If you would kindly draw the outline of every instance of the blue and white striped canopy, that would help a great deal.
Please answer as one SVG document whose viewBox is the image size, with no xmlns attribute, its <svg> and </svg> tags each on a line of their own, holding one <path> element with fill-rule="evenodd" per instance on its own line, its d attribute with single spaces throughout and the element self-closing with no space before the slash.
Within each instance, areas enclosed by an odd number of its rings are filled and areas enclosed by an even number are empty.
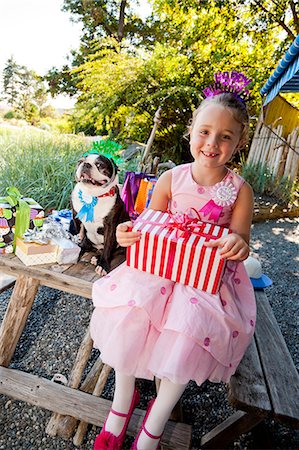
<svg viewBox="0 0 299 450">
<path fill-rule="evenodd" d="M 281 60 L 273 73 L 264 85 L 260 91 L 261 95 L 267 95 L 263 104 L 264 106 L 270 102 L 279 92 L 299 92 L 299 35 L 298 35 L 285 55 Z"/>
</svg>

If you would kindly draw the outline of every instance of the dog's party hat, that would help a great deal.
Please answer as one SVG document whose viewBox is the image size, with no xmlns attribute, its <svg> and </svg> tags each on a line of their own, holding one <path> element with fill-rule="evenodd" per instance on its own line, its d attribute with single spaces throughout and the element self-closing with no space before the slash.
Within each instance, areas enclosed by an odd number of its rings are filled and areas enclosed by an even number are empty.
<svg viewBox="0 0 299 450">
<path fill-rule="evenodd" d="M 119 144 L 115 142 L 108 140 L 99 140 L 101 141 L 97 141 L 93 142 L 92 148 L 83 154 L 84 158 L 85 157 L 91 154 L 98 154 L 103 156 L 109 159 L 113 159 L 113 160 L 117 165 L 123 162 L 121 155 L 122 146 Z"/>
</svg>

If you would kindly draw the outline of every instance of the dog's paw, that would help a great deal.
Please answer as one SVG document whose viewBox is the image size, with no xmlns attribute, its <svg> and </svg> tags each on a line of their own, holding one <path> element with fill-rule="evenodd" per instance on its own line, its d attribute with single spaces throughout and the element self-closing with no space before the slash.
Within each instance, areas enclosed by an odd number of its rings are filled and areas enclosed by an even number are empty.
<svg viewBox="0 0 299 450">
<path fill-rule="evenodd" d="M 95 271 L 100 277 L 102 277 L 108 274 L 107 273 L 101 266 L 96 266 Z"/>
<path fill-rule="evenodd" d="M 75 235 L 73 237 L 73 241 L 78 245 L 80 245 L 81 244 L 83 239 L 82 238 L 80 234 Z"/>
<path fill-rule="evenodd" d="M 98 258 L 95 256 L 94 256 L 90 259 L 90 263 L 93 265 L 97 266 L 98 264 Z"/>
</svg>

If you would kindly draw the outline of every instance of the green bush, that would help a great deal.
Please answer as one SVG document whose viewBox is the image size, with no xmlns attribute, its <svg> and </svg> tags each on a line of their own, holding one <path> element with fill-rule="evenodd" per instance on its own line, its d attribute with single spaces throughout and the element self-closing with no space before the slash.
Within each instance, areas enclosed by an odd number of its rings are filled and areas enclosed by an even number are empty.
<svg viewBox="0 0 299 450">
<path fill-rule="evenodd" d="M 261 164 L 243 163 L 242 166 L 241 174 L 252 187 L 255 193 L 259 194 L 272 196 L 279 202 L 283 204 L 293 203 L 298 196 L 298 181 L 292 182 L 288 177 L 283 177 L 279 179 L 273 176 L 266 164 Z"/>
<path fill-rule="evenodd" d="M 13 111 L 11 111 L 13 110 L 9 111 L 4 115 L 4 119 L 13 119 L 15 116 Z"/>
</svg>

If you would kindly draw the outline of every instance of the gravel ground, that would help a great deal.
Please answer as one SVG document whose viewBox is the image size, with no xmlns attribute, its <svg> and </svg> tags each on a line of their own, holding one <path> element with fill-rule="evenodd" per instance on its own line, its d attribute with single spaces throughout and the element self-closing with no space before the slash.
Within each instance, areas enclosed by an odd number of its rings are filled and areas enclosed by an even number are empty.
<svg viewBox="0 0 299 450">
<path fill-rule="evenodd" d="M 89 300 L 44 287 L 40 289 L 27 323 L 16 350 L 11 367 L 51 379 L 55 373 L 69 374 L 79 345 L 89 322 L 92 306 Z M 252 225 L 252 252 L 259 256 L 265 273 L 273 280 L 273 286 L 266 289 L 267 294 L 297 369 L 299 365 L 298 340 L 298 281 L 299 271 L 298 267 L 299 219 L 280 219 Z M 75 449 L 71 440 L 66 441 L 59 438 L 51 438 L 45 432 L 45 428 L 51 415 L 48 411 L 0 395 L 0 450 L 30 449 L 49 450 Z M 226 386 L 222 384 L 214 384 L 207 382 L 198 389 L 193 382 L 189 384 L 183 396 L 182 402 L 185 421 L 193 425 L 192 450 L 199 449 L 200 436 L 222 421 L 233 412 L 226 399 Z M 267 448 L 280 449 L 297 449 L 299 445 L 298 432 L 292 429 L 270 421 L 266 421 L 260 433 L 271 441 Z M 232 444 L 231 449 L 252 449 L 263 448 L 249 432 Z M 144 407 L 149 397 L 154 394 L 153 383 L 142 381 L 143 394 L 141 407 Z M 95 427 L 90 427 L 84 443 L 81 448 L 88 450 L 92 448 L 93 441 L 98 431 Z M 11 290 L 0 295 L 0 319 L 4 316 Z M 113 373 L 107 383 L 103 396 L 111 400 L 113 384 Z M 132 440 L 127 438 L 124 448 L 129 448 Z M 98 356 L 95 350 L 91 358 Z"/>
</svg>

